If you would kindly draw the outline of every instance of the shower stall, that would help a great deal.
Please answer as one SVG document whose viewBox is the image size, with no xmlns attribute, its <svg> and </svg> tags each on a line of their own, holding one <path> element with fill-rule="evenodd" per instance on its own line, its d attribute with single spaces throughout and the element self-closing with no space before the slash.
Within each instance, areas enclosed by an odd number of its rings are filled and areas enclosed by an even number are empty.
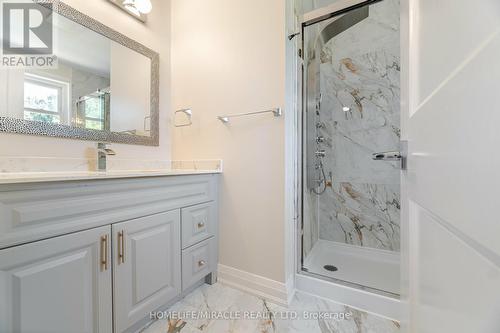
<svg viewBox="0 0 500 333">
<path fill-rule="evenodd" d="M 302 133 L 302 172 L 301 190 L 302 202 L 300 232 L 300 273 L 395 298 L 400 295 L 400 153 L 400 18 L 399 0 L 385 0 L 368 2 L 303 24 L 302 31 L 303 84 Z"/>
</svg>

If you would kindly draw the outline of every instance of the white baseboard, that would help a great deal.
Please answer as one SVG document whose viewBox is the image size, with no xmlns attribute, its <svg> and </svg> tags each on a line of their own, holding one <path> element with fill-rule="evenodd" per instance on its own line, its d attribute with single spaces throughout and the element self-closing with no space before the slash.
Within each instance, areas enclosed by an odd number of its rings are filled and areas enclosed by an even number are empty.
<svg viewBox="0 0 500 333">
<path fill-rule="evenodd" d="M 220 264 L 218 266 L 218 281 L 221 283 L 233 288 L 238 289 L 269 301 L 276 304 L 287 307 L 293 297 L 294 291 L 293 277 L 288 280 L 286 284 L 244 271 Z"/>
</svg>

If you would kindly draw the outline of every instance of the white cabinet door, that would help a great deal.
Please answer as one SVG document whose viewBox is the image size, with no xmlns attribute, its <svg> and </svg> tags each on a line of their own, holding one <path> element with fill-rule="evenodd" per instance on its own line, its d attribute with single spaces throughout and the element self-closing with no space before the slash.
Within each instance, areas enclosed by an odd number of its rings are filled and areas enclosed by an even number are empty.
<svg viewBox="0 0 500 333">
<path fill-rule="evenodd" d="M 407 199 L 403 201 L 408 210 L 403 241 L 403 259 L 408 271 L 404 286 L 409 304 L 405 320 L 409 320 L 409 333 L 454 333 L 459 332 L 500 333 L 500 225 L 498 216 L 500 179 L 499 175 L 500 155 L 496 152 L 500 138 L 500 115 L 497 100 L 500 89 L 500 0 L 404 0 L 402 4 L 411 25 L 407 32 L 409 40 L 409 66 L 404 66 L 410 93 L 402 100 L 410 102 L 406 107 L 407 131 L 403 131 L 409 142 L 408 169 L 403 178 L 407 188 Z"/>
<path fill-rule="evenodd" d="M 0 251 L 0 332 L 27 333 L 112 333 L 112 306 L 110 252 L 110 227 L 107 226 L 6 249 Z M 108 264 L 104 267 L 103 261 Z"/>
<path fill-rule="evenodd" d="M 157 309 L 179 295 L 181 291 L 181 276 L 180 211 L 177 210 L 113 225 L 112 229 L 113 235 L 114 258 L 113 262 L 114 276 L 114 296 L 115 332 L 123 332 L 141 320 L 149 316 L 150 312 Z"/>
</svg>

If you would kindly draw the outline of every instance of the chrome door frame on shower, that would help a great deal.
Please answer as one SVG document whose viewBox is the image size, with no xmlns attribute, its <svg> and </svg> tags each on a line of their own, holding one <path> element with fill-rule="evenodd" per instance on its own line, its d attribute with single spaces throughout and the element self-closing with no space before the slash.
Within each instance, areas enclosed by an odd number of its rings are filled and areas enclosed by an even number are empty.
<svg viewBox="0 0 500 333">
<path fill-rule="evenodd" d="M 351 13 L 356 10 L 370 6 L 384 0 L 341 0 L 329 6 L 315 10 L 304 15 L 300 24 L 300 33 L 290 35 L 290 39 L 300 36 L 300 45 L 299 56 L 302 60 L 299 65 L 301 65 L 299 78 L 300 94 L 298 109 L 297 126 L 299 133 L 297 141 L 297 178 L 296 199 L 298 204 L 295 205 L 296 213 L 295 215 L 298 220 L 296 234 L 296 274 L 329 282 L 348 288 L 353 288 L 362 291 L 367 291 L 373 295 L 382 297 L 389 300 L 389 302 L 394 307 L 395 295 L 391 293 L 350 282 L 305 271 L 303 269 L 304 213 L 304 191 L 306 186 L 305 181 L 306 175 L 304 174 L 305 160 L 307 160 L 306 152 L 307 142 L 307 129 L 306 131 L 308 100 L 306 79 L 305 49 L 306 51 L 305 29 L 310 26 L 334 18 L 340 19 L 346 14 Z M 341 33 L 333 31 L 334 35 Z"/>
</svg>

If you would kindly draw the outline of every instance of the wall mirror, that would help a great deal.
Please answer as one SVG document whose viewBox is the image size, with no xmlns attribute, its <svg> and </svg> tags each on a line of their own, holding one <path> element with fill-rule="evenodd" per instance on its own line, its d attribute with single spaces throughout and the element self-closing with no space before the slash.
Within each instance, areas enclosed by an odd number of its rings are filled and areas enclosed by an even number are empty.
<svg viewBox="0 0 500 333">
<path fill-rule="evenodd" d="M 38 135 L 96 141 L 142 145 L 157 146 L 159 141 L 159 55 L 152 50 L 59 1 L 36 1 L 32 4 L 51 10 L 54 41 L 53 54 L 57 59 L 57 65 L 49 68 L 11 67 L 0 67 L 0 131 L 30 135 Z"/>
</svg>

